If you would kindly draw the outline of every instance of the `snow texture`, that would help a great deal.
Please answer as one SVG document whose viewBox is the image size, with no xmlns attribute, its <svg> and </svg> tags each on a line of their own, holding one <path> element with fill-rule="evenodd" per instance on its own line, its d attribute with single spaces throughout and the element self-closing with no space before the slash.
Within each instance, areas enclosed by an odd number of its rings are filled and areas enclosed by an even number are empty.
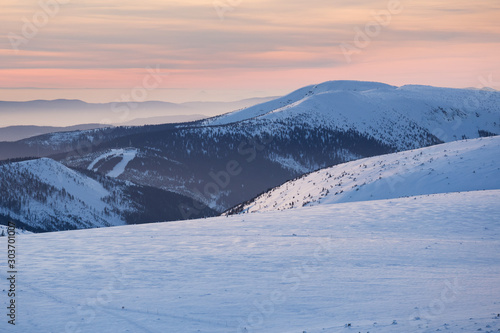
<svg viewBox="0 0 500 333">
<path fill-rule="evenodd" d="M 17 236 L 19 278 L 17 282 L 17 332 L 201 332 L 206 333 L 267 332 L 278 333 L 301 332 L 313 333 L 362 332 L 378 333 L 397 332 L 496 332 L 500 327 L 500 291 L 498 277 L 500 273 L 500 191 L 479 191 L 464 193 L 444 194 L 387 200 L 325 205 L 294 210 L 180 222 L 116 227 Z M 6 260 L 0 260 L 0 304 L 5 311 L 7 304 Z M 0 332 L 15 331 L 5 316 L 0 322 Z M 6 248 L 5 237 L 0 237 L 0 248 Z"/>
</svg>

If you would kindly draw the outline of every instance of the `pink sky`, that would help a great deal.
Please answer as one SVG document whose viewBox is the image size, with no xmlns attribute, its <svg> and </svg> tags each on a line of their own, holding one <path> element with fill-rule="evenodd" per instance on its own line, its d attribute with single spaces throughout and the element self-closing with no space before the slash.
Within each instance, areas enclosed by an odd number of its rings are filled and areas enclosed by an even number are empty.
<svg viewBox="0 0 500 333">
<path fill-rule="evenodd" d="M 500 89 L 500 19 L 500 2 L 492 0 L 467 1 L 361 0 L 311 0 L 307 1 L 279 0 L 187 0 L 183 1 L 145 0 L 139 2 L 128 0 L 53 0 L 29 1 L 3 0 L 0 9 L 1 26 L 0 35 L 0 100 L 28 100 L 51 96 L 78 98 L 89 101 L 113 101 L 117 94 L 96 93 L 96 89 L 117 89 L 125 91 L 143 85 L 148 73 L 147 68 L 160 68 L 161 78 L 149 98 L 168 100 L 172 94 L 162 94 L 158 92 L 178 89 L 203 92 L 206 100 L 231 100 L 239 98 L 282 94 L 305 85 L 331 80 L 363 80 L 378 81 L 396 85 L 415 84 L 455 87 L 482 87 L 487 77 L 490 87 Z M 196 94 L 185 94 L 184 100 L 179 96 L 174 103 L 195 98 Z M 353 51 L 349 57 L 344 56 L 341 46 Z"/>
</svg>

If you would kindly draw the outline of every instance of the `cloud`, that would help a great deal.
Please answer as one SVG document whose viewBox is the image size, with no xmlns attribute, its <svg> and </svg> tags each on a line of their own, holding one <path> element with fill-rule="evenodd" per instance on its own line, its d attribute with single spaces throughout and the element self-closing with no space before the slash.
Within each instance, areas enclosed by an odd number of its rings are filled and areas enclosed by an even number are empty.
<svg viewBox="0 0 500 333">
<path fill-rule="evenodd" d="M 74 1 L 60 7 L 57 13 L 17 52 L 13 51 L 8 37 L 10 32 L 22 36 L 23 18 L 32 21 L 43 9 L 36 3 L 4 0 L 0 18 L 3 24 L 0 33 L 0 68 L 13 70 L 8 75 L 14 75 L 16 69 L 105 70 L 141 69 L 158 64 L 165 68 L 184 72 L 228 70 L 241 71 L 252 70 L 337 68 L 346 65 L 338 47 L 340 43 L 352 42 L 355 37 L 355 28 L 363 29 L 367 22 L 373 21 L 373 14 L 387 9 L 387 1 L 373 0 L 243 0 L 239 1 L 219 0 L 187 0 L 183 1 L 145 0 L 139 2 L 128 0 L 90 0 Z M 353 61 L 360 63 L 370 61 L 375 66 L 385 64 L 388 57 L 406 54 L 412 43 L 421 47 L 426 44 L 432 45 L 435 56 L 451 47 L 470 61 L 483 61 L 482 54 L 470 54 L 470 44 L 481 44 L 481 51 L 497 50 L 500 42 L 498 37 L 500 10 L 499 4 L 492 0 L 465 1 L 425 0 L 419 1 L 401 0 L 404 11 L 391 17 L 391 21 Z M 221 20 L 215 7 L 216 3 L 223 4 L 225 20 Z M 44 82 L 34 80 L 33 85 L 43 86 Z M 383 54 L 383 50 L 390 50 L 392 55 Z M 123 74 L 115 74 L 122 79 Z"/>
</svg>

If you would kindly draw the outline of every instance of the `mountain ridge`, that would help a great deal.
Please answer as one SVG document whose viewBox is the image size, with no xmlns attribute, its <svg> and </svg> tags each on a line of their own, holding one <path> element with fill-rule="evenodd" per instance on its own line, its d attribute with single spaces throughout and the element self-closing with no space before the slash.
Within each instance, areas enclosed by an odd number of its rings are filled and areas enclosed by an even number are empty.
<svg viewBox="0 0 500 333">
<path fill-rule="evenodd" d="M 224 115 L 188 123 L 135 127 L 124 127 L 42 136 L 6 145 L 0 142 L 0 150 L 5 156 L 9 154 L 50 156 L 70 167 L 85 169 L 97 158 L 105 155 L 114 149 L 134 148 L 138 153 L 119 176 L 122 180 L 175 192 L 202 202 L 216 210 L 223 211 L 252 198 L 266 190 L 303 174 L 329 166 L 367 157 L 429 146 L 461 139 L 500 134 L 500 93 L 419 86 L 397 87 L 375 82 L 332 81 L 299 89 L 283 97 Z M 236 162 L 242 171 L 219 185 L 213 175 L 224 174 L 229 164 Z M 123 159 L 117 156 L 99 165 L 94 171 L 106 175 Z"/>
<path fill-rule="evenodd" d="M 2 127 L 0 129 L 0 142 L 13 142 L 17 141 L 46 134 L 61 132 L 71 132 L 76 131 L 89 130 L 98 128 L 102 128 L 113 127 L 112 125 L 102 124 L 84 124 L 65 127 L 47 126 L 25 125 L 21 125 Z"/>
<path fill-rule="evenodd" d="M 29 101 L 0 101 L 0 116 L 2 120 L 2 126 L 32 125 L 41 126 L 54 126 L 63 127 L 89 123 L 109 124 L 116 126 L 123 126 L 130 122 L 137 122 L 142 119 L 173 116 L 187 116 L 197 114 L 211 116 L 243 108 L 273 99 L 275 97 L 259 97 L 227 102 L 194 102 L 176 103 L 161 101 L 131 101 L 117 100 L 113 102 L 97 103 L 91 103 L 76 99 L 37 100 Z M 55 119 L 48 124 L 46 119 Z M 149 123 L 145 122 L 137 125 L 146 125 Z"/>
<path fill-rule="evenodd" d="M 402 132 L 416 141 L 424 131 L 444 142 L 465 137 L 472 138 L 476 137 L 479 130 L 500 134 L 500 118 L 499 114 L 500 93 L 488 91 L 474 91 L 451 88 L 440 88 L 418 85 L 408 85 L 397 87 L 381 83 L 357 81 L 329 81 L 321 84 L 308 86 L 297 90 L 281 98 L 241 110 L 202 121 L 204 125 L 217 125 L 264 121 L 282 121 L 295 117 L 309 118 L 309 121 L 326 126 L 346 129 L 353 128 L 365 134 L 378 136 L 386 143 L 402 149 L 407 147 L 418 148 L 418 144 L 412 147 L 409 139 L 401 143 Z M 382 132 L 392 130 L 392 136 Z M 473 122 L 473 126 L 468 126 L 466 122 Z M 303 123 L 308 123 L 306 118 Z"/>
<path fill-rule="evenodd" d="M 361 159 L 312 172 L 287 182 L 227 211 L 223 215 L 291 209 L 298 207 L 348 202 L 393 199 L 393 198 L 442 193 L 500 189 L 500 136 L 447 143 L 430 147 Z"/>
<path fill-rule="evenodd" d="M 191 203 L 192 200 L 177 194 L 143 186 L 139 186 L 132 183 L 98 175 L 86 170 L 73 170 L 49 158 L 30 160 L 0 164 L 0 224 L 6 225 L 10 221 L 14 221 L 21 227 L 29 231 L 40 232 L 125 225 L 169 220 L 181 220 L 185 218 L 178 209 L 179 205 Z M 215 212 L 205 207 L 196 217 L 215 216 Z"/>
</svg>

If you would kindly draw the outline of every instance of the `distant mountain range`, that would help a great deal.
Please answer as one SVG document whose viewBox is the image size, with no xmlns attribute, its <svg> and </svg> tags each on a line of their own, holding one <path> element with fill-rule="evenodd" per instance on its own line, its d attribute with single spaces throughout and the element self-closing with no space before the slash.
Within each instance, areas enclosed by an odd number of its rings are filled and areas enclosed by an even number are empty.
<svg viewBox="0 0 500 333">
<path fill-rule="evenodd" d="M 408 151 L 362 159 L 316 171 L 285 183 L 229 210 L 225 215 L 282 210 L 322 204 L 389 199 L 429 194 L 500 189 L 500 136 L 459 141 Z"/>
<path fill-rule="evenodd" d="M 195 218 L 207 206 L 219 213 L 253 198 L 267 190 L 307 173 L 327 167 L 363 158 L 420 148 L 458 140 L 500 135 L 500 93 L 491 91 L 439 88 L 424 86 L 409 86 L 397 87 L 375 82 L 333 81 L 302 88 L 288 95 L 247 108 L 211 118 L 185 123 L 135 127 L 120 127 L 48 134 L 15 142 L 0 142 L 0 160 L 28 156 L 49 157 L 70 168 L 87 171 L 120 180 L 176 193 L 192 199 L 191 204 L 178 206 L 184 218 Z"/>
<path fill-rule="evenodd" d="M 192 121 L 247 107 L 273 99 L 273 97 L 255 98 L 232 102 L 191 102 L 178 104 L 158 101 L 132 102 L 89 103 L 79 100 L 68 100 L 64 99 L 54 100 L 40 100 L 21 102 L 0 101 L 0 126 L 4 127 L 21 125 L 52 126 L 64 126 L 68 124 L 102 124 L 118 126 L 137 126 L 163 123 Z"/>
<path fill-rule="evenodd" d="M 23 139 L 50 133 L 67 132 L 92 129 L 101 128 L 111 127 L 111 125 L 101 124 L 81 124 L 83 125 L 78 125 L 66 127 L 38 126 L 11 126 L 0 128 L 0 142 L 11 142 L 18 141 Z"/>
<path fill-rule="evenodd" d="M 103 124 L 82 124 L 78 125 L 65 127 L 39 126 L 27 126 L 23 125 L 19 126 L 11 126 L 0 128 L 0 142 L 13 142 L 36 136 L 53 133 L 78 131 L 102 128 L 114 127 L 113 125 Z M 206 118 L 207 116 L 195 114 L 192 115 L 165 116 L 146 118 L 140 118 L 132 120 L 122 124 L 122 126 L 138 126 L 160 124 L 190 122 Z"/>
</svg>

